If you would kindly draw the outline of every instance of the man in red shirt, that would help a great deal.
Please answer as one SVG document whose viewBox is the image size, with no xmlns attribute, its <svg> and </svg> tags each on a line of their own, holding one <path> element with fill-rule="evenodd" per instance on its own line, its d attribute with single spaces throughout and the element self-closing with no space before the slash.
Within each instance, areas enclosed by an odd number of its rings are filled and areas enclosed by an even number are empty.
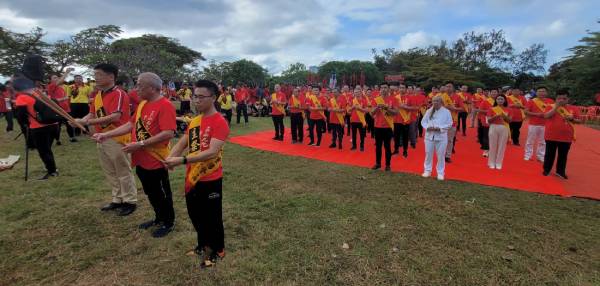
<svg viewBox="0 0 600 286">
<path fill-rule="evenodd" d="M 97 148 L 102 169 L 112 189 L 112 201 L 100 209 L 104 211 L 119 210 L 118 216 L 127 216 L 135 211 L 137 199 L 137 189 L 131 169 L 131 160 L 129 154 L 122 150 L 123 146 L 131 142 L 131 134 L 127 134 L 109 139 L 97 144 Z M 115 80 L 118 75 L 118 69 L 115 65 L 102 63 L 95 66 L 94 71 L 98 93 L 94 98 L 90 106 L 89 114 L 77 121 L 83 125 L 94 125 L 97 132 L 107 132 L 127 123 L 130 119 L 129 100 L 127 93 L 115 85 Z"/>
<path fill-rule="evenodd" d="M 346 108 L 346 101 L 344 97 L 340 93 L 336 88 L 333 92 L 333 96 L 330 98 L 328 107 L 329 113 L 329 120 L 332 132 L 332 142 L 329 148 L 336 148 L 336 146 L 340 149 L 342 149 L 342 143 L 344 132 L 344 128 Z"/>
<path fill-rule="evenodd" d="M 67 75 L 75 69 L 71 68 L 67 68 L 65 73 L 61 76 L 53 75 L 50 78 L 50 82 L 47 86 L 47 93 L 50 98 L 55 100 L 62 109 L 71 114 L 70 103 L 70 97 L 66 93 L 63 84 Z M 60 136 L 62 124 L 59 121 L 57 128 L 55 136 L 56 142 L 57 145 L 61 145 Z M 75 140 L 74 133 L 72 128 L 67 128 L 68 134 L 72 143 Z"/>
<path fill-rule="evenodd" d="M 552 99 L 546 98 L 547 94 L 547 89 L 544 87 L 538 87 L 536 94 L 537 97 L 527 102 L 524 112 L 529 118 L 529 124 L 524 156 L 524 160 L 530 160 L 533 154 L 534 145 L 537 143 L 536 157 L 538 161 L 543 162 L 545 155 L 545 124 L 546 120 L 544 114 L 548 107 L 553 103 Z"/>
<path fill-rule="evenodd" d="M 311 92 L 306 98 L 306 105 L 310 112 L 308 124 L 309 126 L 309 135 L 310 141 L 308 145 L 311 146 L 320 146 L 322 135 L 326 130 L 326 116 L 324 112 L 327 108 L 328 104 L 327 98 L 325 97 L 324 92 L 319 92 L 319 87 L 313 87 Z M 314 130 L 316 126 L 317 138 L 316 145 L 314 139 Z"/>
<path fill-rule="evenodd" d="M 245 125 L 246 124 L 248 124 L 248 115 L 247 104 L 248 98 L 249 96 L 248 91 L 245 85 L 243 86 L 238 85 L 238 86 L 234 95 L 234 99 L 237 105 L 236 104 L 237 124 L 241 123 L 240 122 L 241 116 L 243 113 Z"/>
<path fill-rule="evenodd" d="M 446 163 L 451 163 L 451 158 L 454 148 L 457 130 L 458 120 L 458 116 L 460 112 L 464 111 L 464 105 L 462 100 L 460 96 L 454 92 L 454 88 L 453 84 L 449 83 L 446 86 L 447 95 L 443 95 L 445 99 L 444 100 L 444 104 L 446 108 L 450 111 L 453 121 L 453 125 L 448 131 L 448 141 L 446 154 L 445 159 Z"/>
<path fill-rule="evenodd" d="M 350 115 L 350 120 L 352 132 L 352 146 L 351 150 L 357 150 L 357 132 L 361 133 L 360 134 L 360 151 L 363 152 L 364 150 L 364 140 L 366 136 L 367 120 L 366 116 L 369 112 L 368 105 L 368 101 L 369 99 L 364 96 L 361 89 L 357 86 L 354 91 L 354 98 L 350 101 L 348 103 Z"/>
<path fill-rule="evenodd" d="M 524 109 L 527 102 L 520 89 L 512 89 L 507 97 L 509 110 L 511 120 L 510 124 L 511 138 L 514 146 L 520 146 L 519 138 L 520 136 L 520 130 L 522 126 L 523 121 L 525 117 Z"/>
<path fill-rule="evenodd" d="M 568 154 L 571 144 L 575 139 L 575 123 L 581 123 L 579 109 L 575 106 L 568 104 L 569 94 L 568 90 L 560 90 L 557 92 L 556 103 L 548 105 L 544 114 L 545 122 L 545 137 L 546 145 L 545 156 L 543 166 L 543 175 L 547 176 L 553 168 L 556 153 L 558 153 L 556 165 L 556 175 L 564 179 L 569 178 L 566 174 L 566 169 Z"/>
<path fill-rule="evenodd" d="M 171 169 L 182 164 L 186 165 L 185 196 L 189 216 L 197 233 L 197 247 L 188 253 L 202 255 L 200 267 L 212 267 L 218 259 L 222 259 L 225 255 L 224 246 L 224 231 L 222 215 L 222 183 L 223 179 L 222 162 L 223 147 L 229 135 L 229 128 L 227 122 L 221 114 L 217 112 L 214 103 L 218 94 L 218 88 L 215 83 L 205 80 L 198 80 L 195 85 L 193 100 L 196 107 L 200 114 L 191 121 L 185 134 L 172 149 L 168 157 L 164 162 L 165 166 Z M 183 156 L 184 149 L 188 149 L 188 154 Z"/>
<path fill-rule="evenodd" d="M 398 100 L 391 96 L 388 86 L 385 83 L 380 85 L 380 91 L 379 95 L 373 99 L 373 107 L 370 112 L 372 114 L 374 121 L 374 128 L 376 148 L 376 163 L 372 169 L 376 170 L 381 168 L 382 151 L 382 147 L 385 148 L 385 165 L 386 163 L 385 171 L 391 171 L 391 159 L 392 155 L 391 146 L 391 142 L 393 135 L 394 122 L 393 118 L 398 112 Z"/>
<path fill-rule="evenodd" d="M 488 97 L 483 94 L 481 94 L 477 108 L 474 108 L 475 115 L 477 116 L 478 126 L 477 132 L 478 138 L 480 145 L 480 149 L 483 150 L 483 157 L 488 157 L 489 151 L 489 125 L 487 120 L 486 115 L 491 108 L 492 108 L 496 98 L 498 96 L 498 92 L 496 89 L 492 89 L 492 90 L 489 94 L 490 96 Z"/>
<path fill-rule="evenodd" d="M 13 106 L 13 94 L 14 90 L 12 88 L 12 83 L 8 80 L 5 85 L 1 85 L 0 96 L 0 114 L 4 114 L 7 124 L 6 128 L 6 132 L 10 132 L 14 130 L 14 126 L 13 120 L 14 114 L 12 106 Z"/>
<path fill-rule="evenodd" d="M 400 143 L 402 143 L 403 151 L 403 156 L 406 158 L 408 155 L 408 149 L 409 137 L 410 125 L 412 122 L 412 118 L 411 114 L 413 101 L 411 100 L 409 103 L 409 97 L 408 92 L 405 86 L 401 84 L 398 88 L 398 91 L 396 95 L 390 95 L 397 101 L 398 109 L 398 113 L 394 117 L 394 130 L 393 134 L 394 144 L 394 150 L 392 155 L 399 154 Z"/>
<path fill-rule="evenodd" d="M 275 130 L 275 135 L 272 140 L 284 141 L 284 131 L 285 129 L 283 121 L 285 114 L 285 106 L 287 101 L 285 94 L 281 91 L 281 87 L 278 83 L 274 86 L 275 92 L 271 96 L 271 115 Z"/>
<path fill-rule="evenodd" d="M 303 130 L 304 118 L 304 112 L 306 104 L 305 101 L 305 97 L 298 88 L 294 88 L 289 102 L 290 110 L 290 115 L 292 138 L 292 144 L 303 143 L 303 136 L 304 128 Z"/>
<path fill-rule="evenodd" d="M 36 102 L 36 98 L 40 97 L 42 92 L 39 88 L 35 88 L 34 81 L 24 77 L 18 77 L 13 80 L 13 87 L 16 92 L 15 109 L 18 122 L 28 128 L 24 133 L 27 141 L 31 140 L 36 149 L 46 169 L 46 174 L 38 180 L 46 180 L 51 177 L 56 177 L 58 174 L 55 161 L 51 147 L 54 140 L 57 128 L 57 123 L 48 124 L 44 124 L 37 121 L 36 112 L 34 106 Z"/>
<path fill-rule="evenodd" d="M 130 121 L 116 128 L 106 132 L 94 134 L 93 138 L 99 143 L 111 138 L 131 134 L 133 141 L 123 147 L 123 151 L 132 154 L 132 164 L 136 167 L 136 173 L 155 212 L 155 218 L 139 225 L 139 229 L 147 229 L 154 226 L 159 226 L 151 235 L 156 238 L 165 236 L 173 230 L 175 215 L 174 211 L 168 171 L 161 162 L 169 155 L 169 140 L 173 138 L 176 127 L 176 112 L 174 107 L 167 98 L 161 94 L 162 79 L 153 73 L 143 73 L 138 76 L 136 88 L 142 101 L 132 116 Z"/>
</svg>

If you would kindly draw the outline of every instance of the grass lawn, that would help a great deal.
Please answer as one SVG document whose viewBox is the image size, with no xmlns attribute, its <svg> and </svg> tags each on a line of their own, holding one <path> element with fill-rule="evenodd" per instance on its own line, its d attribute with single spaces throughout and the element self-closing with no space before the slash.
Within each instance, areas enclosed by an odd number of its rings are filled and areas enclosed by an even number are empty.
<svg viewBox="0 0 600 286">
<path fill-rule="evenodd" d="M 60 177 L 44 182 L 23 180 L 24 160 L 11 171 L 0 173 L 0 285 L 281 285 L 322 285 L 326 284 L 367 285 L 600 285 L 600 202 L 581 199 L 568 199 L 451 181 L 441 182 L 407 174 L 394 174 L 279 155 L 229 144 L 225 147 L 224 212 L 227 257 L 214 268 L 200 271 L 198 258 L 187 257 L 183 253 L 195 246 L 195 233 L 187 215 L 183 193 L 183 173 L 181 168 L 170 175 L 177 218 L 175 232 L 162 239 L 153 239 L 148 231 L 137 230 L 137 224 L 154 216 L 146 198 L 141 192 L 138 212 L 125 218 L 99 212 L 99 207 L 110 200 L 110 191 L 101 172 L 93 143 L 87 139 L 73 145 L 63 133 L 63 146 L 54 146 Z M 23 140 L 13 141 L 14 133 L 5 135 L 3 119 L 0 125 L 0 158 L 10 154 L 23 154 Z M 236 135 L 271 128 L 271 120 L 251 118 L 250 127 L 233 125 L 232 134 Z M 30 175 L 35 178 L 43 174 L 41 162 L 35 151 L 31 156 Z"/>
</svg>

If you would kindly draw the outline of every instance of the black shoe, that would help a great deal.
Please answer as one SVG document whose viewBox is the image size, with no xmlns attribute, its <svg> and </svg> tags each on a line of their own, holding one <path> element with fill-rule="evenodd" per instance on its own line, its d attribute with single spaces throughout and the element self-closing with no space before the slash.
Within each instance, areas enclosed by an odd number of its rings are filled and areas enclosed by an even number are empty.
<svg viewBox="0 0 600 286">
<path fill-rule="evenodd" d="M 328 146 L 330 147 L 328 148 L 336 148 L 336 144 L 332 144 Z"/>
<path fill-rule="evenodd" d="M 161 223 L 155 219 L 156 220 L 150 220 L 142 223 L 138 226 L 139 228 L 145 230 L 151 228 L 153 226 L 158 225 Z"/>
<path fill-rule="evenodd" d="M 542 175 L 544 176 L 548 176 L 549 175 L 549 171 L 543 171 Z"/>
<path fill-rule="evenodd" d="M 338 144 L 338 149 L 342 150 L 340 149 L 342 149 L 342 144 L 340 144 L 342 143 Z"/>
<path fill-rule="evenodd" d="M 395 155 L 399 154 L 399 149 L 398 151 L 397 149 L 393 151 L 391 155 L 393 155 L 391 156 Z"/>
<path fill-rule="evenodd" d="M 385 171 L 391 171 L 391 167 L 390 166 L 386 166 L 385 169 Z"/>
<path fill-rule="evenodd" d="M 514 146 L 520 146 L 520 144 L 518 143 L 513 143 Z"/>
<path fill-rule="evenodd" d="M 314 146 L 315 145 L 314 142 L 310 141 L 312 142 L 309 142 L 308 146 Z"/>
<path fill-rule="evenodd" d="M 356 146 L 352 146 L 350 150 L 352 151 L 357 149 L 357 147 Z"/>
<path fill-rule="evenodd" d="M 373 166 L 372 169 L 373 170 L 377 170 L 381 168 L 381 165 L 377 164 Z"/>
<path fill-rule="evenodd" d="M 568 178 L 569 177 L 565 174 L 555 173 L 555 175 L 563 179 L 567 180 Z"/>
<path fill-rule="evenodd" d="M 133 213 L 136 209 L 136 204 L 128 203 L 122 203 L 120 212 L 116 215 L 121 216 L 127 216 Z"/>
<path fill-rule="evenodd" d="M 297 141 L 296 140 L 292 140 L 291 144 L 292 143 L 293 144 L 297 144 Z"/>
<path fill-rule="evenodd" d="M 57 139 L 56 144 L 57 146 L 61 146 L 62 145 L 61 141 L 58 141 Z"/>
<path fill-rule="evenodd" d="M 447 163 L 451 163 L 452 162 L 450 158 L 445 158 L 445 162 Z"/>
<path fill-rule="evenodd" d="M 163 237 L 170 233 L 174 229 L 174 225 L 168 226 L 167 226 L 163 224 L 164 225 L 162 225 L 152 233 L 152 237 L 157 238 Z"/>
<path fill-rule="evenodd" d="M 280 137 L 277 139 L 276 140 L 280 141 L 284 141 L 284 138 L 282 137 Z"/>
<path fill-rule="evenodd" d="M 362 152 L 364 151 L 364 147 L 362 145 L 360 148 L 361 153 Z"/>
<path fill-rule="evenodd" d="M 39 180 L 47 180 L 51 177 L 55 177 L 59 176 L 58 172 L 54 171 L 56 172 L 48 173 L 47 173 L 43 176 L 38 179 Z"/>
<path fill-rule="evenodd" d="M 74 138 L 70 138 L 69 141 L 72 143 L 78 142 L 78 140 L 77 139 L 73 137 Z"/>
<path fill-rule="evenodd" d="M 279 138 L 280 137 L 276 136 L 271 139 L 273 140 L 279 140 Z"/>
<path fill-rule="evenodd" d="M 403 156 L 405 158 L 409 157 L 408 156 L 408 152 L 405 150 L 404 149 Z"/>
<path fill-rule="evenodd" d="M 211 267 L 216 265 L 217 261 L 223 259 L 225 256 L 225 251 L 223 250 L 219 251 L 215 251 L 213 250 L 209 247 L 205 247 L 204 252 L 203 250 L 203 255 L 200 266 L 202 269 Z"/>
<path fill-rule="evenodd" d="M 416 144 L 411 144 L 411 147 L 414 149 L 416 149 Z"/>
<path fill-rule="evenodd" d="M 121 203 L 116 203 L 112 202 L 100 208 L 100 210 L 104 212 L 109 211 L 120 209 L 122 205 Z"/>
</svg>

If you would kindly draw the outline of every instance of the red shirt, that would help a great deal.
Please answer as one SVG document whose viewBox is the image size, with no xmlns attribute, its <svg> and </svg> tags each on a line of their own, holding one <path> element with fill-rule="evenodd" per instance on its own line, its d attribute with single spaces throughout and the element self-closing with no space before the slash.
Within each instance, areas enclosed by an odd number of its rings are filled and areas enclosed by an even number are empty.
<svg viewBox="0 0 600 286">
<path fill-rule="evenodd" d="M 277 101 L 285 103 L 286 102 L 286 98 L 285 94 L 281 91 L 275 93 Z M 275 104 L 271 104 L 272 108 L 272 115 L 283 115 L 283 113 L 277 108 Z M 277 105 L 283 108 L 284 106 L 284 104 Z"/>
<path fill-rule="evenodd" d="M 488 100 L 482 97 L 482 100 L 480 101 L 478 109 L 482 111 L 478 113 L 478 119 L 481 125 L 485 127 L 489 126 L 490 125 L 486 122 L 486 118 L 485 118 L 489 109 L 491 109 L 492 105 L 493 104 L 490 104 Z"/>
<path fill-rule="evenodd" d="M 459 94 L 455 93 L 454 94 L 450 96 L 454 104 L 454 107 L 459 108 L 464 108 L 464 103 L 462 99 Z M 453 127 L 456 127 L 458 122 L 457 116 L 458 112 L 452 111 L 450 111 L 453 119 Z"/>
<path fill-rule="evenodd" d="M 248 95 L 248 91 L 244 88 L 238 88 L 240 89 L 236 90 L 234 97 L 234 99 L 239 105 L 239 103 L 243 103 L 246 99 L 247 100 Z"/>
<path fill-rule="evenodd" d="M 64 88 L 53 83 L 50 83 L 47 87 L 47 91 L 48 95 L 50 98 L 55 100 L 62 109 L 68 112 L 70 112 L 70 99 L 66 94 Z"/>
<path fill-rule="evenodd" d="M 428 101 L 426 96 L 424 94 L 420 93 L 414 96 L 413 95 L 415 106 L 418 106 L 423 109 L 426 108 L 427 104 Z M 419 114 L 420 110 L 416 110 L 414 114 L 418 116 L 418 112 Z M 424 112 L 423 113 L 424 115 Z"/>
<path fill-rule="evenodd" d="M 174 107 L 167 98 L 162 97 L 158 100 L 153 102 L 146 102 L 142 109 L 140 119 L 141 119 L 146 130 L 152 137 L 163 131 L 171 130 L 176 131 L 176 113 Z M 143 148 L 132 153 L 132 165 L 141 167 L 148 170 L 151 170 L 163 168 L 163 164 Z M 136 126 L 136 110 L 131 118 L 131 122 L 134 127 L 132 130 L 132 141 L 137 143 Z M 169 140 L 165 140 L 152 146 L 155 147 L 161 147 L 169 145 Z"/>
<path fill-rule="evenodd" d="M 405 121 L 400 112 L 394 116 L 394 123 L 405 124 L 409 124 L 412 120 L 412 115 L 410 110 L 402 109 L 400 107 L 403 103 L 409 106 L 411 106 L 411 104 L 414 104 L 414 100 L 411 100 L 412 96 L 404 95 L 400 95 L 402 96 L 395 96 L 394 98 L 396 99 L 398 106 L 398 111 L 402 110 L 404 112 L 408 115 L 408 119 L 406 120 Z M 398 97 L 400 97 L 400 100 L 398 100 Z"/>
<path fill-rule="evenodd" d="M 350 122 L 353 123 L 361 123 L 360 118 L 359 120 L 358 114 L 356 109 L 353 109 L 350 116 Z M 357 98 L 358 104 L 361 108 L 367 108 L 368 104 L 368 99 L 364 98 L 366 97 L 362 97 L 358 99 Z M 354 105 L 353 100 L 351 100 L 348 105 L 351 106 L 353 106 Z"/>
<path fill-rule="evenodd" d="M 322 111 L 310 111 L 310 116 L 308 117 L 312 120 L 324 120 L 326 119 L 322 113 L 324 114 L 324 110 L 320 110 Z M 328 106 L 328 102 L 326 97 L 324 96 L 323 96 L 316 97 L 322 108 L 327 108 Z M 316 108 L 317 106 L 313 103 L 312 96 L 310 97 L 306 97 L 306 105 L 309 107 Z"/>
<path fill-rule="evenodd" d="M 524 118 L 523 117 L 523 109 L 516 107 L 509 107 L 509 113 L 511 117 L 511 121 L 516 122 L 522 122 Z M 517 99 L 520 103 L 521 105 L 525 107 L 527 103 L 524 97 L 522 96 L 518 96 Z M 510 98 L 507 97 L 508 103 L 509 106 L 514 104 L 513 103 Z"/>
<path fill-rule="evenodd" d="M 500 117 L 498 117 L 494 119 L 489 121 L 489 124 L 495 124 L 502 125 L 506 122 Z M 496 115 L 496 114 L 491 107 L 487 112 L 486 115 L 489 119 L 490 118 Z M 507 107 L 500 106 L 502 110 L 506 113 L 510 115 L 510 109 Z"/>
<path fill-rule="evenodd" d="M 134 112 L 137 110 L 137 107 L 141 101 L 139 97 L 136 89 L 133 89 L 128 93 L 130 105 L 130 109 L 133 113 Z"/>
<path fill-rule="evenodd" d="M 575 132 L 573 126 L 567 122 L 557 111 L 552 117 L 546 119 L 545 126 L 545 140 L 564 142 L 572 142 L 575 138 L 574 139 Z M 566 105 L 565 108 L 576 118 L 580 118 L 580 109 L 572 105 Z M 546 112 L 551 110 L 552 106 L 548 105 L 546 111 Z"/>
<path fill-rule="evenodd" d="M 210 116 L 206 116 L 202 118 L 200 133 L 201 142 L 200 146 L 200 150 L 203 151 L 209 149 L 210 143 L 213 138 L 223 141 L 225 141 L 229 135 L 230 130 L 227 122 L 221 114 L 218 112 Z M 222 166 L 214 172 L 210 174 L 199 179 L 199 181 L 203 181 L 203 182 L 216 180 L 223 177 Z M 189 163 L 186 167 L 186 175 L 190 169 Z M 186 187 L 186 190 L 192 189 L 190 188 Z"/>
<path fill-rule="evenodd" d="M 535 113 L 544 113 L 546 110 L 548 105 L 549 105 L 555 102 L 553 100 L 548 98 L 541 99 L 544 103 L 544 108 L 542 109 L 538 108 L 533 99 L 527 102 L 526 107 L 525 105 L 525 110 Z M 529 116 L 529 124 L 532 125 L 541 126 L 545 125 L 546 120 L 542 117 L 533 116 Z"/>
<path fill-rule="evenodd" d="M 306 99 L 304 95 L 301 94 L 295 98 L 299 106 L 299 108 L 294 107 L 292 106 L 294 102 L 293 96 L 289 98 L 291 99 L 289 101 L 290 111 L 292 113 L 302 113 L 303 111 L 302 107 L 305 105 L 306 101 Z"/>
<path fill-rule="evenodd" d="M 337 115 L 338 113 L 331 111 L 330 110 L 329 116 L 329 120 L 331 124 L 344 124 L 344 121 L 340 122 Z M 338 96 L 340 97 L 336 98 L 336 102 L 338 106 L 339 109 L 343 109 L 345 110 L 347 105 L 346 101 L 343 96 Z M 333 108 L 332 104 L 330 102 L 329 107 L 329 108 Z M 345 114 L 346 113 L 342 112 L 342 116 L 345 116 Z"/>
<path fill-rule="evenodd" d="M 118 121 L 110 124 L 116 127 L 120 126 L 126 123 L 130 120 L 130 116 L 129 97 L 126 92 L 121 89 L 117 87 L 113 87 L 105 92 L 101 92 L 102 99 L 103 103 L 103 108 L 105 116 L 107 116 L 117 112 L 121 113 Z M 95 107 L 95 100 L 92 100 L 90 106 L 90 113 L 96 114 Z M 96 132 L 102 132 L 103 128 L 99 125 L 95 125 Z"/>
<path fill-rule="evenodd" d="M 5 91 L 0 94 L 0 113 L 3 113 L 8 111 L 6 104 L 6 100 L 4 99 L 8 98 L 8 91 Z"/>
<path fill-rule="evenodd" d="M 390 128 L 390 127 L 384 116 L 383 110 L 380 109 L 375 112 L 373 116 L 374 118 L 374 126 L 377 128 Z M 385 98 L 384 99 L 384 103 L 389 107 L 396 109 L 398 108 L 398 100 L 392 96 L 391 95 Z M 377 106 L 377 103 L 373 99 L 372 105 L 373 107 Z"/>
<path fill-rule="evenodd" d="M 36 118 L 36 112 L 34 109 L 34 105 L 36 101 L 33 97 L 27 94 L 23 93 L 17 93 L 16 96 L 15 106 L 18 107 L 26 106 L 28 112 L 30 116 L 28 116 L 29 126 L 30 129 L 35 129 L 47 126 L 46 124 L 42 124 L 38 122 L 35 118 Z M 38 96 L 37 93 L 34 93 L 33 96 Z"/>
</svg>

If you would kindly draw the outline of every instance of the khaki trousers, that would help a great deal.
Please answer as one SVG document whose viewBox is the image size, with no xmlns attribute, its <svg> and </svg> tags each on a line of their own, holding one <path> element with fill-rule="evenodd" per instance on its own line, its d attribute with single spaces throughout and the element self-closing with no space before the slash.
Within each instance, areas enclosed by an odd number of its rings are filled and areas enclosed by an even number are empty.
<svg viewBox="0 0 600 286">
<path fill-rule="evenodd" d="M 502 166 L 504 156 L 507 143 L 509 136 L 509 129 L 503 125 L 499 124 L 490 124 L 489 131 L 489 143 L 488 166 L 494 168 L 501 168 Z"/>
<path fill-rule="evenodd" d="M 137 200 L 137 190 L 134 177 L 131 171 L 131 156 L 120 149 L 124 146 L 114 140 L 109 139 L 101 143 L 97 143 L 97 148 L 101 166 L 108 182 L 110 184 L 112 191 L 112 203 L 135 203 Z"/>
</svg>

